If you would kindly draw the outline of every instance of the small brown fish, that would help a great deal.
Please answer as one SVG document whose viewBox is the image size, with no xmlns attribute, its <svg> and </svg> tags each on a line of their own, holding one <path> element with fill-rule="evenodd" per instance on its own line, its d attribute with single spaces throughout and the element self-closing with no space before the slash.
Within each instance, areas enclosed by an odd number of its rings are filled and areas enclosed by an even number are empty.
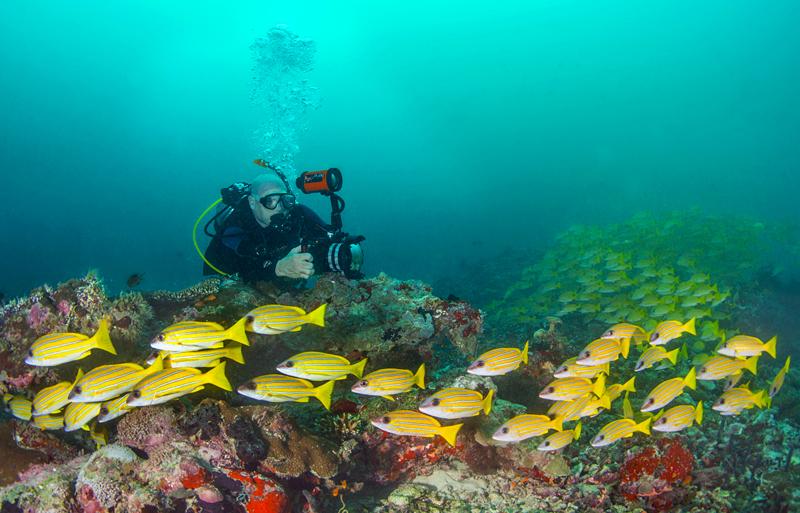
<svg viewBox="0 0 800 513">
<path fill-rule="evenodd" d="M 139 284 L 143 279 L 143 277 L 145 273 L 140 273 L 142 274 L 134 274 L 129 277 L 126 283 L 128 287 L 133 287 Z"/>
</svg>

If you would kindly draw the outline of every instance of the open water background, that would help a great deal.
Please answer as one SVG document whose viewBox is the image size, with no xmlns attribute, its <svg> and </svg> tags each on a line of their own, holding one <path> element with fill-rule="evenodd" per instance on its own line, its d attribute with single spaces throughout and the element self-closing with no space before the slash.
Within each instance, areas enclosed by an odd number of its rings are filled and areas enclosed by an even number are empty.
<svg viewBox="0 0 800 513">
<path fill-rule="evenodd" d="M 53 284 L 98 268 L 111 294 L 120 291 L 129 275 L 146 271 L 143 288 L 177 290 L 199 281 L 202 266 L 190 240 L 192 224 L 226 184 L 253 179 L 259 169 L 252 162 L 263 148 L 251 137 L 265 113 L 251 105 L 252 57 L 249 46 L 278 23 L 317 43 L 314 71 L 301 75 L 320 89 L 322 107 L 307 113 L 308 130 L 300 135 L 295 165 L 298 171 L 337 167 L 344 173 L 345 231 L 367 236 L 365 273 L 433 281 L 517 247 L 543 247 L 572 224 L 608 224 L 645 210 L 656 212 L 700 206 L 704 211 L 752 216 L 765 223 L 800 220 L 800 172 L 800 4 L 794 1 L 616 2 L 500 2 L 472 5 L 468 2 L 304 2 L 238 1 L 233 8 L 214 2 L 158 1 L 0 2 L 0 197 L 5 215 L 0 227 L 0 290 L 8 299 L 47 282 Z M 322 198 L 302 198 L 326 218 L 330 207 Z"/>
</svg>

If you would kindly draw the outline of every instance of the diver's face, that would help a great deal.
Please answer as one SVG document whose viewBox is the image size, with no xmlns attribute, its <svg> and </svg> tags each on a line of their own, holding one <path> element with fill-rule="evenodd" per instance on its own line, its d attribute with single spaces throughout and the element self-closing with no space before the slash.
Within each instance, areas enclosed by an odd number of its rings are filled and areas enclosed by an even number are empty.
<svg viewBox="0 0 800 513">
<path fill-rule="evenodd" d="M 266 208 L 261 202 L 260 199 L 273 194 L 284 194 L 288 191 L 283 187 L 268 187 L 262 191 L 258 198 L 251 195 L 248 199 L 251 209 L 256 220 L 260 226 L 265 227 L 269 225 L 272 219 L 276 214 L 280 214 L 285 211 L 282 202 L 278 201 L 274 209 L 271 210 Z"/>
</svg>

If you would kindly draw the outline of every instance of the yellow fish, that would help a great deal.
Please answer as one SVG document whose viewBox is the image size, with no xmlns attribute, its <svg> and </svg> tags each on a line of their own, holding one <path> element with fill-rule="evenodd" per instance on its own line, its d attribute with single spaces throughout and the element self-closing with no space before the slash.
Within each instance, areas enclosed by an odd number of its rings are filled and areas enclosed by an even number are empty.
<svg viewBox="0 0 800 513">
<path fill-rule="evenodd" d="M 314 324 L 323 327 L 325 326 L 325 315 L 327 303 L 323 304 L 311 312 L 307 313 L 302 308 L 282 305 L 266 305 L 250 311 L 246 316 L 248 320 L 246 330 L 267 335 L 279 334 L 294 331 L 299 331 L 304 324 Z"/>
<path fill-rule="evenodd" d="M 488 415 L 491 409 L 493 390 L 489 390 L 485 399 L 479 391 L 457 388 L 448 388 L 440 391 L 425 400 L 419 407 L 420 412 L 439 418 L 450 419 L 464 418 L 479 415 L 481 410 Z"/>
<path fill-rule="evenodd" d="M 613 421 L 602 428 L 591 442 L 592 447 L 600 447 L 612 444 L 622 438 L 631 437 L 635 431 L 639 431 L 649 435 L 650 434 L 649 425 L 652 419 L 648 418 L 642 422 L 637 424 L 634 420 L 625 418 Z"/>
<path fill-rule="evenodd" d="M 451 446 L 455 446 L 456 437 L 463 424 L 458 424 L 451 426 L 443 426 L 434 418 L 415 411 L 401 410 L 397 410 L 379 416 L 371 420 L 372 425 L 386 432 L 402 436 L 410 436 L 433 437 L 440 434 Z"/>
<path fill-rule="evenodd" d="M 316 397 L 326 409 L 330 409 L 332 391 L 336 380 L 331 380 L 324 384 L 316 387 L 309 381 L 280 374 L 274 374 L 257 377 L 249 381 L 237 389 L 238 393 L 253 399 L 274 402 L 308 402 L 309 397 Z"/>
<path fill-rule="evenodd" d="M 518 368 L 521 363 L 527 363 L 528 359 L 528 349 L 529 341 L 526 341 L 525 345 L 522 351 L 515 348 L 500 348 L 489 351 L 483 354 L 479 357 L 468 367 L 467 372 L 471 374 L 486 376 L 491 376 L 502 375 Z"/>
<path fill-rule="evenodd" d="M 361 379 L 367 360 L 366 358 L 352 365 L 345 357 L 319 352 L 306 352 L 294 356 L 278 365 L 277 370 L 283 374 L 313 381 L 325 381 L 333 379 L 344 379 L 347 375 L 352 374 Z"/>
<path fill-rule="evenodd" d="M 693 366 L 685 378 L 678 377 L 665 381 L 654 388 L 652 392 L 646 398 L 641 409 L 642 412 L 648 412 L 660 409 L 668 404 L 683 392 L 684 387 L 688 387 L 695 390 L 695 370 Z"/>
<path fill-rule="evenodd" d="M 160 332 L 150 343 L 153 348 L 168 352 L 178 352 L 202 350 L 214 347 L 226 340 L 233 340 L 244 345 L 250 345 L 245 329 L 248 318 L 244 317 L 227 330 L 219 324 L 212 322 L 206 322 L 186 321 L 177 323 Z"/>
<path fill-rule="evenodd" d="M 154 405 L 167 402 L 172 399 L 203 389 L 205 384 L 212 384 L 224 390 L 233 391 L 225 374 L 225 361 L 220 364 L 203 374 L 199 369 L 189 368 L 166 369 L 156 372 L 141 380 L 128 394 L 127 407 Z M 100 403 L 96 403 L 98 407 L 99 413 Z"/>
<path fill-rule="evenodd" d="M 30 365 L 37 366 L 53 366 L 87 357 L 92 349 L 100 349 L 115 355 L 117 354 L 109 337 L 107 326 L 107 322 L 104 318 L 100 323 L 97 332 L 91 337 L 76 333 L 54 333 L 43 336 L 36 340 L 30 348 L 25 362 Z"/>
<path fill-rule="evenodd" d="M 58 411 L 64 407 L 69 403 L 69 395 L 73 387 L 84 375 L 82 369 L 79 369 L 74 383 L 66 382 L 61 382 L 55 385 L 40 390 L 35 396 L 33 401 L 32 416 L 47 415 Z"/>
<path fill-rule="evenodd" d="M 415 384 L 424 390 L 425 386 L 425 365 L 421 364 L 416 374 L 412 374 L 411 370 L 401 369 L 384 369 L 373 372 L 359 380 L 351 387 L 351 391 L 358 394 L 374 396 L 380 396 L 390 400 L 394 401 L 393 395 L 405 392 L 411 389 Z"/>
<path fill-rule="evenodd" d="M 540 415 L 522 414 L 511 419 L 500 426 L 492 436 L 492 439 L 503 442 L 518 442 L 536 436 L 543 434 L 552 429 L 556 431 L 562 431 L 563 416 L 551 420 L 547 415 Z"/>
<path fill-rule="evenodd" d="M 581 422 L 579 422 L 573 430 L 567 430 L 554 433 L 546 438 L 539 446 L 537 450 L 544 451 L 553 451 L 561 449 L 567 446 L 574 440 L 576 440 L 580 437 L 582 426 Z"/>
</svg>

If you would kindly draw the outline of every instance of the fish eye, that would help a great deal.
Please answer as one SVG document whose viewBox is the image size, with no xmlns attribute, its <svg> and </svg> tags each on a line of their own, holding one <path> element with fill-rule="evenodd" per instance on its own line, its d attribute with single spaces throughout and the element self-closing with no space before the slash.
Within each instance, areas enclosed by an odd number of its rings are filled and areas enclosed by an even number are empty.
<svg viewBox="0 0 800 513">
<path fill-rule="evenodd" d="M 165 339 L 165 335 L 162 333 L 161 333 L 157 336 L 157 340 L 163 342 Z"/>
<path fill-rule="evenodd" d="M 382 421 L 385 424 L 389 424 L 391 419 L 387 416 L 383 418 Z"/>
<path fill-rule="evenodd" d="M 776 392 L 776 388 L 774 386 L 770 388 L 770 394 L 774 394 Z"/>
<path fill-rule="evenodd" d="M 437 398 L 435 399 L 433 399 L 431 403 L 434 406 L 439 406 L 440 402 L 441 401 Z"/>
<path fill-rule="evenodd" d="M 367 380 L 363 380 L 358 383 L 358 386 L 365 387 L 369 385 L 369 382 Z"/>
<path fill-rule="evenodd" d="M 136 390 L 132 392 L 133 397 L 136 398 L 140 398 L 141 396 L 141 392 L 140 390 Z"/>
<path fill-rule="evenodd" d="M 667 418 L 663 418 L 658 421 L 662 424 L 666 424 L 667 422 Z"/>
<path fill-rule="evenodd" d="M 82 388 L 79 386 L 75 386 L 73 390 L 76 394 L 81 394 L 82 392 Z"/>
<path fill-rule="evenodd" d="M 247 316 L 246 324 L 250 324 L 254 323 L 255 319 L 253 316 Z"/>
<path fill-rule="evenodd" d="M 604 435 L 599 435 L 598 438 L 599 441 L 605 440 L 603 439 L 605 438 Z"/>
<path fill-rule="evenodd" d="M 725 404 L 725 400 L 726 399 L 722 398 L 719 400 L 719 404 Z"/>
<path fill-rule="evenodd" d="M 292 363 L 294 362 L 288 361 L 285 365 L 286 368 L 292 368 L 294 364 Z"/>
<path fill-rule="evenodd" d="M 486 363 L 482 360 L 480 360 L 476 362 L 476 366 L 479 367 L 483 367 L 485 364 Z"/>
<path fill-rule="evenodd" d="M 28 355 L 31 357 L 33 357 L 33 351 L 32 349 L 28 351 Z"/>
<path fill-rule="evenodd" d="M 614 334 L 614 330 L 609 330 L 606 335 L 609 336 L 613 335 Z"/>
<path fill-rule="evenodd" d="M 245 385 L 247 389 L 251 390 L 255 390 L 257 388 L 255 382 L 251 382 L 253 381 L 249 382 Z"/>
<path fill-rule="evenodd" d="M 547 440 L 544 444 L 544 446 L 548 447 L 550 444 L 549 440 L 548 442 Z"/>
<path fill-rule="evenodd" d="M 106 415 L 110 412 L 109 411 L 107 407 L 102 407 L 100 410 L 100 414 L 102 415 Z"/>
<path fill-rule="evenodd" d="M 652 398 L 648 400 L 648 405 L 650 405 L 654 403 L 656 399 Z"/>
<path fill-rule="evenodd" d="M 702 367 L 700 371 L 701 373 L 705 373 L 707 372 L 707 368 L 706 367 Z"/>
<path fill-rule="evenodd" d="M 589 358 L 591 354 L 590 351 L 585 351 L 583 354 L 583 358 Z"/>
<path fill-rule="evenodd" d="M 547 390 L 548 393 L 553 393 L 555 390 L 555 388 L 553 387 L 548 387 Z"/>
<path fill-rule="evenodd" d="M 509 432 L 509 428 L 506 427 L 502 429 L 502 433 L 504 434 L 508 434 Z"/>
</svg>

